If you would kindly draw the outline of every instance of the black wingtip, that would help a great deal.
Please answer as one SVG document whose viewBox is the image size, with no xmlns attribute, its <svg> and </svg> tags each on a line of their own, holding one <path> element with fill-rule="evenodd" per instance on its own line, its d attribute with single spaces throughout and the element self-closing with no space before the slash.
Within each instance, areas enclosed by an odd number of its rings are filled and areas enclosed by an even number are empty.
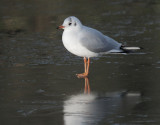
<svg viewBox="0 0 160 125">
<path fill-rule="evenodd" d="M 139 47 L 141 49 L 145 49 L 143 47 Z"/>
</svg>

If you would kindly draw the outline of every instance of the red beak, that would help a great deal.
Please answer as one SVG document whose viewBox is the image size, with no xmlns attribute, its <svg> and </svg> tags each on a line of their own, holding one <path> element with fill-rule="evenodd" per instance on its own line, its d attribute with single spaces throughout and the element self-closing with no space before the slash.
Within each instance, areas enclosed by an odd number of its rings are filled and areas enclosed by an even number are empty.
<svg viewBox="0 0 160 125">
<path fill-rule="evenodd" d="M 64 29 L 66 27 L 62 26 L 58 26 L 57 29 Z"/>
</svg>

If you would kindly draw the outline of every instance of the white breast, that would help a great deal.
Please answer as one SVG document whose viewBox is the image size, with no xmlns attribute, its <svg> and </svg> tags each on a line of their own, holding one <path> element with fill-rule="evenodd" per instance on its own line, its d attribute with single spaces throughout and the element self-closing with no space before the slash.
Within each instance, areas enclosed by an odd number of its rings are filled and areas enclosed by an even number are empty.
<svg viewBox="0 0 160 125">
<path fill-rule="evenodd" d="M 86 48 L 83 46 L 82 45 L 80 42 L 82 42 L 78 39 L 78 35 L 77 31 L 64 31 L 63 33 L 62 40 L 65 47 L 68 51 L 75 55 L 83 57 L 94 57 L 98 56 L 98 53 L 95 53 L 90 51 Z"/>
</svg>

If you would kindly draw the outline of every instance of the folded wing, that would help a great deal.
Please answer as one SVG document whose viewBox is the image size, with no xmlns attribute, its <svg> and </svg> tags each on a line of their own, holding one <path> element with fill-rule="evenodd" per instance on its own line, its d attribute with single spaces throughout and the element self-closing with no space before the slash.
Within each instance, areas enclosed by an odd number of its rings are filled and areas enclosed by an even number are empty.
<svg viewBox="0 0 160 125">
<path fill-rule="evenodd" d="M 79 40 L 81 44 L 89 50 L 96 53 L 104 52 L 108 52 L 110 51 L 114 52 L 114 49 L 117 53 L 117 51 L 121 51 L 120 46 L 121 48 L 121 43 L 119 43 L 113 39 L 109 37 L 104 35 L 100 32 L 94 29 L 84 26 L 85 27 L 81 30 L 84 31 L 79 34 L 80 35 L 82 36 L 78 38 L 82 38 Z"/>
</svg>

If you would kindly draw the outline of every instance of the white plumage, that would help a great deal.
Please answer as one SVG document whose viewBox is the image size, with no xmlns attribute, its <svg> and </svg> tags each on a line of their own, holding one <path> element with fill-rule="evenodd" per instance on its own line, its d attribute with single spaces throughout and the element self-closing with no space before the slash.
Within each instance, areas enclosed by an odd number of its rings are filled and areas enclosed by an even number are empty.
<svg viewBox="0 0 160 125">
<path fill-rule="evenodd" d="M 65 47 L 68 51 L 78 56 L 84 57 L 84 60 L 85 72 L 81 74 L 77 74 L 78 78 L 85 77 L 87 77 L 89 72 L 90 57 L 96 57 L 103 54 L 112 53 L 123 53 L 128 52 L 132 50 L 136 50 L 141 48 L 139 47 L 128 47 L 122 46 L 122 44 L 107 36 L 103 34 L 99 31 L 95 29 L 82 25 L 82 24 L 79 19 L 73 16 L 69 16 L 71 17 L 66 18 L 63 23 L 62 26 L 59 26 L 58 29 L 64 29 L 63 35 L 62 36 L 62 40 Z M 86 61 L 86 57 L 88 58 L 88 62 Z"/>
<path fill-rule="evenodd" d="M 120 50 L 121 44 L 109 37 L 102 34 L 102 33 L 95 29 L 82 25 L 82 23 L 76 17 L 70 16 L 64 20 L 63 26 L 65 27 L 64 30 L 62 38 L 65 48 L 72 53 L 78 56 L 85 57 L 94 57 L 98 56 L 103 53 L 110 52 L 123 52 L 123 50 L 121 48 Z"/>
</svg>

